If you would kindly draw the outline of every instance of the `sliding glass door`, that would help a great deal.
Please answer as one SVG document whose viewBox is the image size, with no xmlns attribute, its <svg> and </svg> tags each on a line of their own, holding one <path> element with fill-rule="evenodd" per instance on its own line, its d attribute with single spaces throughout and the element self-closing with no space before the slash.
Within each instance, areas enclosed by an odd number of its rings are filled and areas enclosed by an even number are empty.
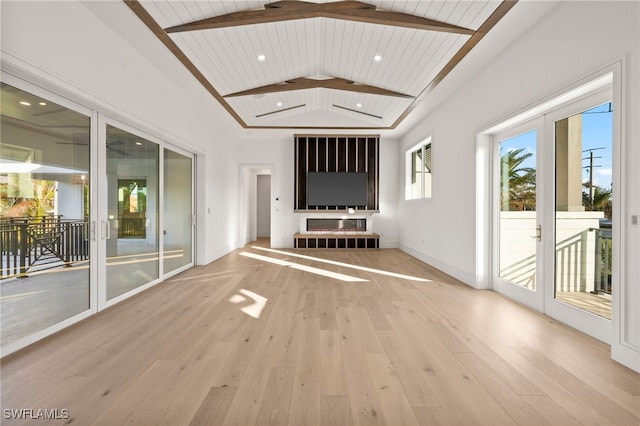
<svg viewBox="0 0 640 426">
<path fill-rule="evenodd" d="M 92 112 L 33 87 L 25 90 L 3 82 L 1 87 L 0 184 L 0 249 L 2 265 L 0 277 L 0 337 L 3 355 L 53 332 L 81 317 L 90 314 L 92 292 L 90 284 L 92 259 L 95 253 L 91 236 L 91 156 Z"/>
<path fill-rule="evenodd" d="M 193 185 L 193 157 L 164 148 L 164 185 L 163 249 L 163 269 L 165 276 L 173 274 L 193 264 L 193 230 L 194 226 Z"/>
<path fill-rule="evenodd" d="M 116 303 L 192 266 L 194 262 L 194 156 L 177 148 L 166 148 L 161 140 L 12 76 L 4 75 L 0 91 L 0 241 L 0 355 L 4 356 Z"/>
<path fill-rule="evenodd" d="M 106 158 L 107 216 L 104 221 L 106 229 L 106 300 L 109 301 L 158 279 L 160 275 L 159 258 L 159 145 L 133 133 L 115 126 L 106 124 Z"/>
</svg>

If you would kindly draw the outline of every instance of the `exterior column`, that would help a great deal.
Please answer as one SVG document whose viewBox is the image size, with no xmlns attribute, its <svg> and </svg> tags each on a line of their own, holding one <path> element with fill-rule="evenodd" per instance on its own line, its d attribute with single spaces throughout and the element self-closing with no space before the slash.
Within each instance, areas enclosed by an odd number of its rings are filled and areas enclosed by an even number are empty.
<svg viewBox="0 0 640 426">
<path fill-rule="evenodd" d="M 584 211 L 582 195 L 582 116 L 580 114 L 566 118 L 555 123 L 556 159 L 556 211 Z"/>
</svg>

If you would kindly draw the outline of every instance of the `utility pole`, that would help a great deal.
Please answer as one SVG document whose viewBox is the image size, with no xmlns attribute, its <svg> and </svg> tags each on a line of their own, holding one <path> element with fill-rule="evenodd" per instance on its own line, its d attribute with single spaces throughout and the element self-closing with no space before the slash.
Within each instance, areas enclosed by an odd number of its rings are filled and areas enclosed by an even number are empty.
<svg viewBox="0 0 640 426">
<path fill-rule="evenodd" d="M 589 196 L 590 206 L 593 210 L 594 206 L 594 202 L 593 179 L 593 171 L 594 167 L 602 167 L 599 165 L 594 165 L 594 159 L 603 158 L 594 156 L 594 151 L 597 150 L 605 149 L 605 147 L 597 147 L 599 148 L 594 148 L 583 150 L 583 152 L 589 152 L 589 156 L 582 160 L 589 160 L 589 165 L 584 167 L 585 168 L 589 169 Z"/>
</svg>

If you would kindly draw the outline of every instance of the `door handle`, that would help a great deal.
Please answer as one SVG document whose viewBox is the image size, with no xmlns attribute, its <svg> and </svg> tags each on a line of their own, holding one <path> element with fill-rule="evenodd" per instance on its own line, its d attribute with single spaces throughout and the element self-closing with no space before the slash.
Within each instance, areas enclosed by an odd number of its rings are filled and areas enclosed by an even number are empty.
<svg viewBox="0 0 640 426">
<path fill-rule="evenodd" d="M 531 235 L 530 237 L 538 240 L 539 241 L 541 241 L 542 235 L 542 229 L 541 225 L 537 225 L 536 228 L 536 233 L 535 235 Z"/>
<path fill-rule="evenodd" d="M 102 221 L 102 231 L 103 235 L 102 239 L 110 239 L 111 235 L 110 222 L 109 220 L 104 221 L 103 219 Z"/>
</svg>

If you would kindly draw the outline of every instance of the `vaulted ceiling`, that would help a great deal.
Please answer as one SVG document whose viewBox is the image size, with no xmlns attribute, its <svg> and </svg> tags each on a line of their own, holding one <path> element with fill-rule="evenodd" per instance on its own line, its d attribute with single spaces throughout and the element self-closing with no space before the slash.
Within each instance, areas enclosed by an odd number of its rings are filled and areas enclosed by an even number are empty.
<svg viewBox="0 0 640 426">
<path fill-rule="evenodd" d="M 323 1 L 307 2 L 292 0 L 272 2 L 241 0 L 212 1 L 174 0 L 124 1 L 215 99 L 245 128 L 395 129 L 513 6 L 517 1 L 474 0 L 402 1 Z"/>
</svg>

